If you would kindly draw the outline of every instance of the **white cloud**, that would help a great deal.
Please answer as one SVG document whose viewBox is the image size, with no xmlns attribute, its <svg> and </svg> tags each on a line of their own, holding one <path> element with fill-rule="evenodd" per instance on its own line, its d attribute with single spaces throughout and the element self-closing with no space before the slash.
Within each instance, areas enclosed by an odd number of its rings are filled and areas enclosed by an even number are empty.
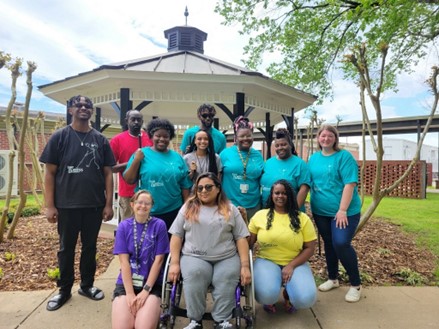
<svg viewBox="0 0 439 329">
<path fill-rule="evenodd" d="M 216 0 L 187 0 L 183 2 L 176 0 L 149 1 L 139 0 L 93 0 L 60 1 L 54 0 L 2 0 L 0 4 L 0 20 L 5 27 L 0 30 L 0 50 L 36 62 L 39 67 L 34 75 L 34 86 L 45 84 L 90 70 L 104 64 L 154 55 L 166 52 L 167 42 L 164 36 L 164 30 L 185 24 L 184 10 L 186 5 L 189 11 L 188 24 L 208 33 L 208 38 L 204 45 L 206 55 L 237 65 L 242 65 L 243 48 L 248 38 L 238 34 L 239 26 L 222 26 L 223 18 L 214 12 Z M 423 114 L 429 113 L 422 107 L 426 100 L 413 98 L 425 93 L 423 82 L 429 74 L 429 69 L 437 58 L 437 53 L 432 49 L 428 62 L 418 64 L 414 75 L 400 77 L 398 94 L 386 93 L 383 108 L 383 118 Z M 329 122 L 335 122 L 337 114 L 341 116 L 344 122 L 361 120 L 358 88 L 354 83 L 337 78 L 334 82 L 334 101 L 325 100 L 322 105 L 317 106 L 319 116 L 324 118 Z M 35 88 L 31 106 L 38 110 L 43 109 L 64 111 L 64 105 L 59 105 L 49 100 Z M 10 78 L 7 70 L 0 70 L 0 105 L 7 105 L 10 95 Z M 26 90 L 25 80 L 23 76 L 18 82 L 18 100 L 23 102 Z M 265 55 L 267 62 L 279 57 L 277 53 Z M 374 110 L 368 102 L 369 112 L 371 119 L 375 118 Z M 403 106 L 394 100 L 406 99 Z M 263 65 L 259 71 L 265 73 Z M 307 120 L 301 118 L 301 123 Z"/>
</svg>

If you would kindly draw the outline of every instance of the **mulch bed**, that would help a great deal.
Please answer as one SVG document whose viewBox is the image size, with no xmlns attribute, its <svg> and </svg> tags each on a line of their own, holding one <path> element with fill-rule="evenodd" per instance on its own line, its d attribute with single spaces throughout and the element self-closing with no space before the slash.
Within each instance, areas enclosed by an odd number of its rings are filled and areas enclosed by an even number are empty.
<svg viewBox="0 0 439 329">
<path fill-rule="evenodd" d="M 353 243 L 359 258 L 360 270 L 370 282 L 363 281 L 363 285 L 404 285 L 408 283 L 396 273 L 406 268 L 421 274 L 425 279 L 425 284 L 434 285 L 434 271 L 437 263 L 436 258 L 431 252 L 416 245 L 413 236 L 401 231 L 400 227 L 381 219 L 372 219 L 355 238 Z M 0 291 L 29 291 L 56 288 L 56 282 L 48 277 L 47 270 L 57 268 L 58 237 L 55 224 L 49 224 L 43 215 L 34 217 L 22 218 L 16 229 L 15 238 L 11 240 L 6 240 L 6 234 L 4 235 L 5 241 L 0 244 L 0 269 L 3 276 L 0 280 Z M 96 277 L 105 271 L 112 260 L 113 238 L 100 237 L 98 240 L 97 269 Z M 318 249 L 311 260 L 311 265 L 316 276 L 325 279 L 326 275 L 325 263 L 322 244 L 322 255 L 318 255 Z M 75 277 L 79 280 L 79 242 L 75 262 Z M 8 256 L 15 258 L 8 261 Z"/>
</svg>

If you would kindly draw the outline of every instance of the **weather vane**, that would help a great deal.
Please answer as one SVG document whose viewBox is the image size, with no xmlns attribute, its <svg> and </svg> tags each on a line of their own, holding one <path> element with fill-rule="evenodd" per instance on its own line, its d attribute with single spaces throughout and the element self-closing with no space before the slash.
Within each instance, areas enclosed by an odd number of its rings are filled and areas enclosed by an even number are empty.
<svg viewBox="0 0 439 329">
<path fill-rule="evenodd" d="M 188 9 L 187 6 L 186 6 L 184 14 L 185 18 L 185 24 L 187 27 L 187 18 L 189 15 Z"/>
</svg>

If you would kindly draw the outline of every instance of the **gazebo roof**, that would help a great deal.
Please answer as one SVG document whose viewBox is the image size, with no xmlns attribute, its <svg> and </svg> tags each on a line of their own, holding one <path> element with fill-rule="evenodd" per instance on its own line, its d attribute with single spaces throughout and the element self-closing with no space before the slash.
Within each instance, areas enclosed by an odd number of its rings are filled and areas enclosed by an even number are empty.
<svg viewBox="0 0 439 329">
<path fill-rule="evenodd" d="M 141 110 L 147 122 L 154 116 L 167 118 L 176 125 L 191 126 L 199 123 L 195 110 L 203 103 L 224 104 L 231 112 L 236 101 L 236 93 L 245 93 L 245 109 L 254 108 L 248 117 L 258 125 L 265 125 L 266 113 L 269 112 L 271 124 L 277 124 L 283 120 L 282 115 L 292 116 L 293 112 L 297 112 L 309 106 L 316 100 L 316 96 L 304 92 L 274 80 L 258 72 L 241 67 L 204 55 L 202 50 L 172 50 L 168 47 L 168 53 L 104 65 L 92 70 L 38 87 L 47 96 L 63 105 L 72 95 L 81 94 L 90 97 L 96 106 L 101 108 L 102 124 L 110 123 L 119 124 L 121 88 L 128 88 L 133 109 L 147 100 L 149 104 Z M 220 129 L 230 129 L 231 122 L 225 113 L 217 107 Z M 191 30 L 199 33 L 205 33 L 197 29 L 188 26 L 169 29 L 165 33 Z"/>
</svg>

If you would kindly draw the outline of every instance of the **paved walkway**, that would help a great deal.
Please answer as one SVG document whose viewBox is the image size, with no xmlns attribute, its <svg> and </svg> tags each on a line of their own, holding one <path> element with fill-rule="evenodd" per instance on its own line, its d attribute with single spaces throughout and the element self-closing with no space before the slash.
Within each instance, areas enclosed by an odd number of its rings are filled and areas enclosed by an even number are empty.
<svg viewBox="0 0 439 329">
<path fill-rule="evenodd" d="M 265 328 L 282 329 L 292 328 L 297 329 L 370 329 L 379 328 L 418 329 L 439 328 L 439 287 L 370 287 L 363 289 L 363 295 L 360 302 L 353 304 L 345 303 L 344 296 L 348 287 L 341 287 L 332 291 L 324 293 L 319 292 L 317 302 L 311 309 L 299 311 L 292 315 L 286 314 L 279 302 L 277 313 L 272 315 L 265 313 L 260 305 L 256 306 L 256 328 L 261 329 Z M 46 311 L 46 304 L 48 300 L 57 290 L 51 290 L 28 292 L 0 292 L 0 329 L 75 329 L 79 328 L 94 329 L 104 329 L 111 328 L 111 297 L 119 267 L 118 261 L 115 257 L 105 273 L 97 278 L 95 284 L 105 292 L 107 298 L 98 302 L 90 300 L 77 294 L 78 285 L 73 287 L 73 297 L 59 310 L 52 312 Z M 186 324 L 188 319 L 178 319 L 175 329 L 182 329 Z M 209 323 L 205 321 L 204 328 L 212 328 Z"/>
</svg>

